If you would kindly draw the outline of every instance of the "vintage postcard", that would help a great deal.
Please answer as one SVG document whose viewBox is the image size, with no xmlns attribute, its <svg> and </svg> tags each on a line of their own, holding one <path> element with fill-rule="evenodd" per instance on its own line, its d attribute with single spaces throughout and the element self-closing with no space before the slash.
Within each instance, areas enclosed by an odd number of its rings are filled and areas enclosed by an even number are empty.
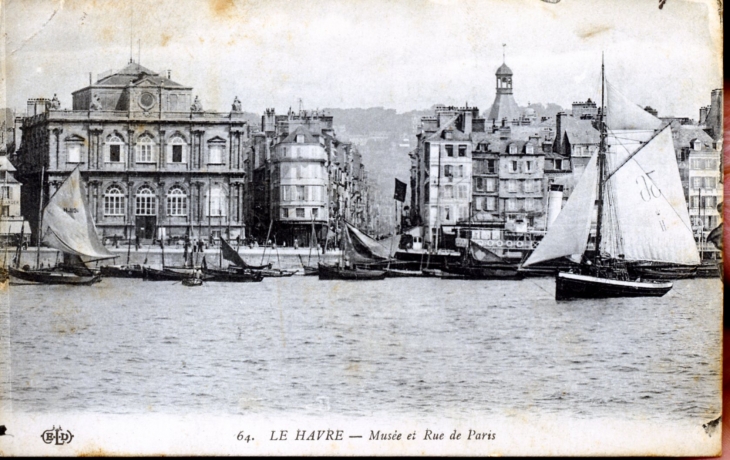
<svg viewBox="0 0 730 460">
<path fill-rule="evenodd" d="M 723 101 L 722 1 L 707 0 L 175 0 L 0 0 L 0 282 L 0 455 L 556 455 L 719 456 L 722 437 L 722 305 Z"/>
</svg>

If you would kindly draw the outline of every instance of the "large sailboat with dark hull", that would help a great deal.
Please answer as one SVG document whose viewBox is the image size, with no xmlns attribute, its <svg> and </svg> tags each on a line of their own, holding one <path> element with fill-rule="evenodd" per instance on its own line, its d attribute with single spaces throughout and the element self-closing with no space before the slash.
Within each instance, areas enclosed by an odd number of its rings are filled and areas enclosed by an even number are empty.
<svg viewBox="0 0 730 460">
<path fill-rule="evenodd" d="M 50 199 L 43 210 L 38 233 L 38 240 L 48 247 L 55 248 L 63 253 L 63 263 L 47 268 L 41 267 L 37 256 L 37 266 L 34 270 L 27 266 L 8 267 L 9 276 L 26 282 L 46 284 L 88 285 L 101 281 L 101 274 L 88 268 L 86 263 L 118 257 L 108 251 L 101 242 L 86 199 L 86 193 L 77 167 L 68 177 Z M 20 257 L 16 257 L 19 266 Z"/>
<path fill-rule="evenodd" d="M 556 280 L 556 299 L 657 296 L 664 296 L 673 286 L 671 282 L 646 280 L 629 271 L 631 263 L 658 263 L 679 266 L 697 266 L 700 261 L 691 226 L 674 150 L 671 127 L 630 101 L 606 81 L 602 66 L 602 107 L 599 125 L 601 136 L 599 150 L 589 161 L 573 193 L 544 238 L 522 266 L 527 266 L 568 256 L 579 265 L 568 271 L 559 271 Z M 595 219 L 594 249 L 588 251 L 592 223 Z"/>
</svg>

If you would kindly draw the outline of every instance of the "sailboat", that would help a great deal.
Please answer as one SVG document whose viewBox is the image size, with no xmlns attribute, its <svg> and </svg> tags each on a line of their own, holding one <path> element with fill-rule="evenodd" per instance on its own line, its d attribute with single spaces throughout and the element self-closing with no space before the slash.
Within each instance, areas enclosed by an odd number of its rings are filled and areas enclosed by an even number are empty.
<svg viewBox="0 0 730 460">
<path fill-rule="evenodd" d="M 253 270 L 246 267 L 246 264 L 236 250 L 234 250 L 226 240 L 221 235 L 220 240 L 221 250 L 220 254 L 222 259 L 228 260 L 232 264 L 225 268 L 221 267 L 213 268 L 207 266 L 202 270 L 208 281 L 245 282 L 261 282 L 264 276 L 260 270 Z"/>
<path fill-rule="evenodd" d="M 318 275 L 320 280 L 331 280 L 335 279 L 346 280 L 381 280 L 385 278 L 386 274 L 384 270 L 376 270 L 362 267 L 387 260 L 387 249 L 371 238 L 360 231 L 345 221 L 341 239 L 342 248 L 340 261 L 333 265 L 326 264 L 321 262 L 318 265 Z"/>
<path fill-rule="evenodd" d="M 22 268 L 17 266 L 8 268 L 10 276 L 24 281 L 48 284 L 90 285 L 101 280 L 101 275 L 91 271 L 84 263 L 118 257 L 106 249 L 100 240 L 86 198 L 86 193 L 77 167 L 63 183 L 50 199 L 43 210 L 38 233 L 40 242 L 63 253 L 64 260 L 62 265 L 45 269 L 38 267 L 32 269 L 27 265 Z M 17 260 L 19 265 L 20 256 Z"/>
<path fill-rule="evenodd" d="M 696 266 L 700 261 L 691 226 L 673 146 L 671 127 L 630 101 L 606 81 L 602 64 L 602 108 L 599 123 L 600 143 L 598 152 L 592 156 L 568 201 L 539 245 L 525 262 L 524 266 L 568 256 L 580 265 L 569 271 L 559 271 L 556 278 L 556 299 L 655 296 L 664 296 L 672 287 L 672 282 L 652 281 L 632 277 L 628 269 L 628 263 L 649 262 Z M 594 212 L 596 220 L 594 251 L 587 252 Z"/>
</svg>

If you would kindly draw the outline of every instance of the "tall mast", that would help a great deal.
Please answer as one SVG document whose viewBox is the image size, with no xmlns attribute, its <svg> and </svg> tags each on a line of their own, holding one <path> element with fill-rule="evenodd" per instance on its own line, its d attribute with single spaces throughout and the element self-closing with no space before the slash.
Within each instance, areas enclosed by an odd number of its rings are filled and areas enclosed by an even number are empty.
<svg viewBox="0 0 730 460">
<path fill-rule="evenodd" d="M 598 157 L 598 168 L 599 178 L 597 200 L 598 207 L 597 214 L 596 239 L 595 244 L 595 252 L 594 261 L 599 260 L 601 256 L 600 252 L 602 233 L 604 195 L 605 173 L 606 141 L 607 133 L 604 117 L 606 108 L 604 100 L 605 88 L 605 71 L 603 59 L 603 53 L 602 55 L 601 78 L 601 112 L 599 120 L 600 136 L 600 143 Z"/>
<path fill-rule="evenodd" d="M 40 268 L 40 249 L 42 234 L 42 218 L 44 187 L 45 165 L 43 163 L 41 171 L 39 193 L 39 200 L 38 223 L 37 233 L 36 254 L 36 269 Z M 22 245 L 22 234 L 21 236 L 21 247 Z"/>
</svg>

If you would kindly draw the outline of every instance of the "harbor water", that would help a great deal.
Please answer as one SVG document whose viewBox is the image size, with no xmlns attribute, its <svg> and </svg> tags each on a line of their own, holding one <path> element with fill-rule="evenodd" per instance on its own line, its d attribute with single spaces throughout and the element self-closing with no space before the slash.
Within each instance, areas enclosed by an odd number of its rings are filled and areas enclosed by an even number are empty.
<svg viewBox="0 0 730 460">
<path fill-rule="evenodd" d="M 476 281 L 406 278 L 367 282 L 321 281 L 314 277 L 295 276 L 252 283 L 209 283 L 192 289 L 177 282 L 148 282 L 131 279 L 106 279 L 89 287 L 8 285 L 2 300 L 5 356 L 4 401 L 16 412 L 84 412 L 111 414 L 149 413 L 270 414 L 332 414 L 355 417 L 382 414 L 452 417 L 485 416 L 529 411 L 573 417 L 619 416 L 628 420 L 713 419 L 721 412 L 721 285 L 718 279 L 679 280 L 665 297 L 555 302 L 553 278 L 534 278 L 517 281 Z"/>
</svg>

